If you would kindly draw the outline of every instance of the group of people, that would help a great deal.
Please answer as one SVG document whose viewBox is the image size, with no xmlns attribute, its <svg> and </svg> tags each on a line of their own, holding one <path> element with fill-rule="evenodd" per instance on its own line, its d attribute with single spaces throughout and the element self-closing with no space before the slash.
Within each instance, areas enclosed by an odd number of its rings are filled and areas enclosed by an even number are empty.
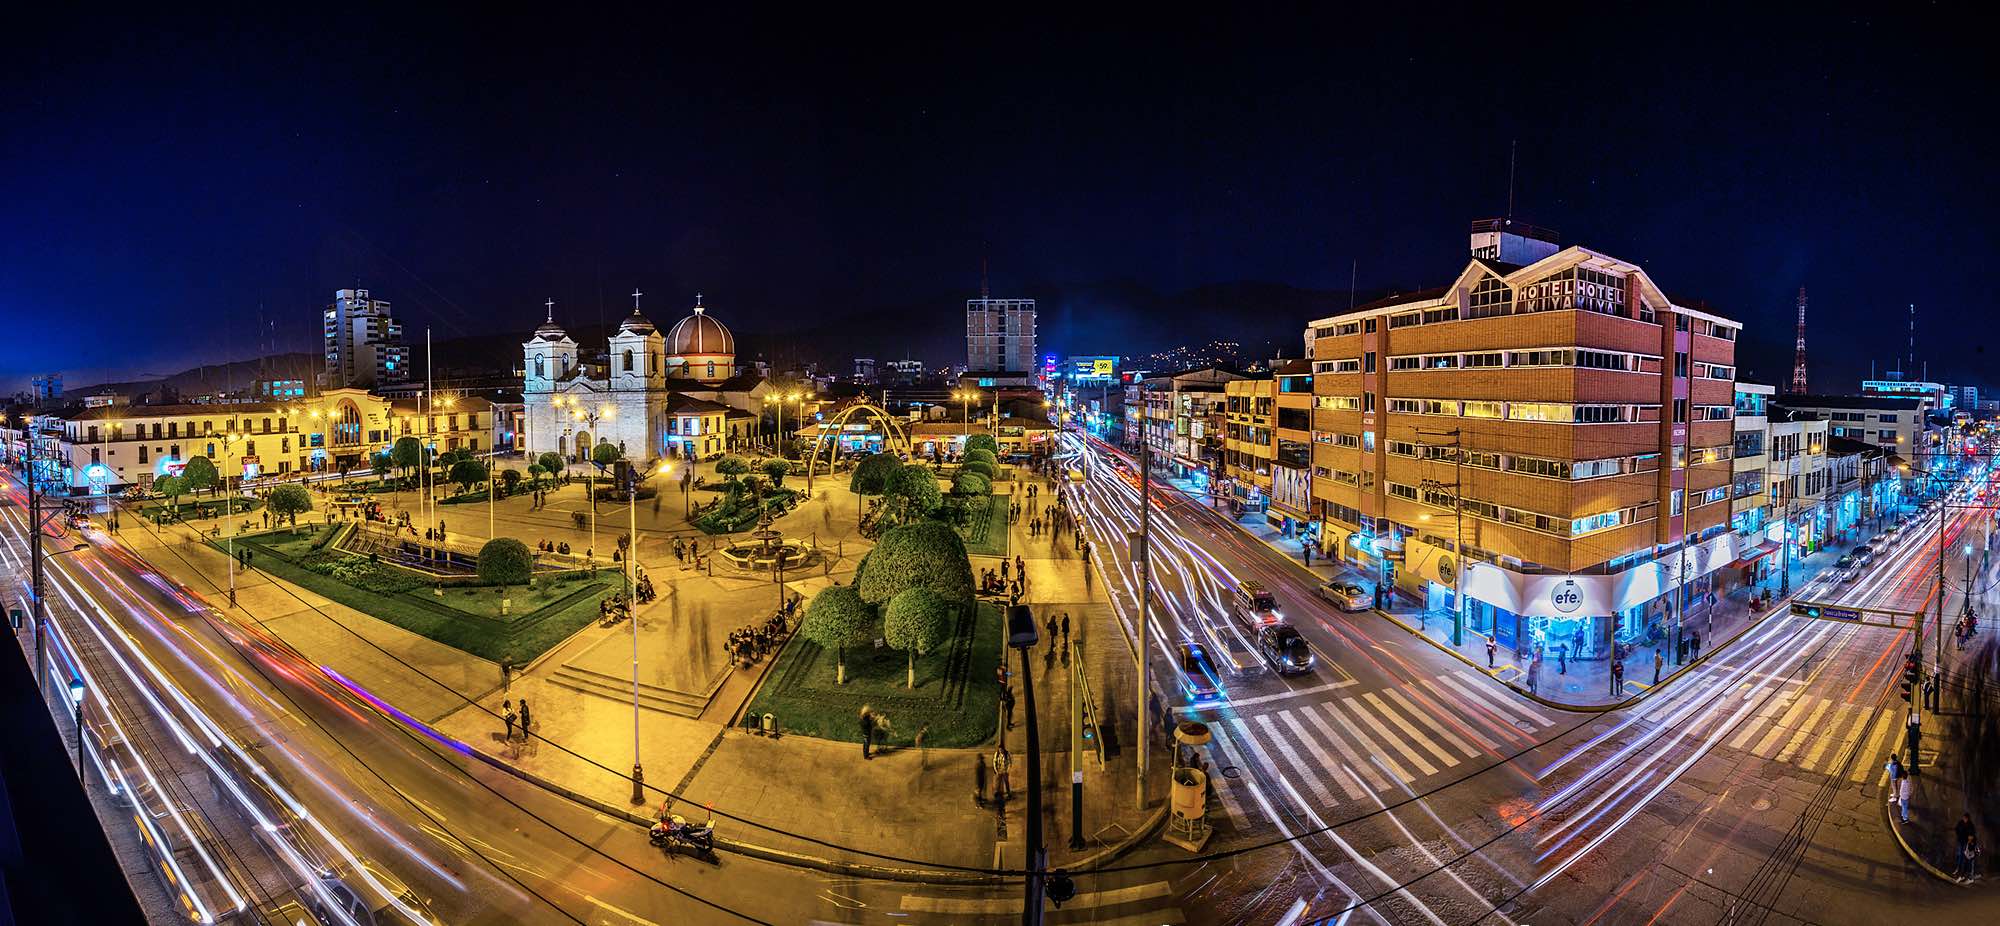
<svg viewBox="0 0 2000 926">
<path fill-rule="evenodd" d="M 687 539 L 676 537 L 673 544 L 673 552 L 678 563 L 685 567 L 697 569 L 702 568 L 706 558 L 700 547 L 700 541 L 696 539 Z"/>
<path fill-rule="evenodd" d="M 549 553 L 558 553 L 566 555 L 570 553 L 570 548 L 566 541 L 560 542 L 555 542 L 544 540 L 538 543 L 537 548 L 540 552 Z"/>
<path fill-rule="evenodd" d="M 763 625 L 746 626 L 730 632 L 726 642 L 726 649 L 732 665 L 751 666 L 777 650 L 789 635 L 791 629 L 785 612 L 775 612 Z"/>
<path fill-rule="evenodd" d="M 528 700 L 524 698 L 519 700 L 518 714 L 512 699 L 503 700 L 503 721 L 505 725 L 505 741 L 512 743 L 516 738 L 516 726 L 518 722 L 520 738 L 526 740 L 532 736 L 531 727 L 532 717 Z"/>
<path fill-rule="evenodd" d="M 1027 587 L 1024 559 L 1018 555 L 1010 562 L 1003 558 L 997 571 L 990 569 L 981 571 L 980 595 L 1000 596 L 1004 595 L 1010 597 L 1010 604 L 1018 604 Z"/>
</svg>

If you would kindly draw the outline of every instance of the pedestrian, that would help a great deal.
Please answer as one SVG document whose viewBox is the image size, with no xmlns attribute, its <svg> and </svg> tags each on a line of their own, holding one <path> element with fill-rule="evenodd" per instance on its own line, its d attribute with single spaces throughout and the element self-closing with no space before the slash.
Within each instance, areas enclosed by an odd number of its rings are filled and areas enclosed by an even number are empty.
<svg viewBox="0 0 2000 926">
<path fill-rule="evenodd" d="M 1055 616 L 1051 615 L 1046 621 L 1045 628 L 1049 646 L 1051 651 L 1055 650 L 1058 644 L 1057 633 L 1057 629 L 1058 625 Z"/>
<path fill-rule="evenodd" d="M 1654 672 L 1654 676 L 1653 685 L 1658 686 L 1660 680 L 1664 659 L 1660 648 L 1656 647 L 1655 651 Z"/>
<path fill-rule="evenodd" d="M 511 699 L 503 700 L 505 732 L 505 740 L 511 742 L 513 738 L 514 727 L 517 717 L 512 705 Z"/>
<path fill-rule="evenodd" d="M 975 756 L 975 789 L 974 798 L 976 807 L 984 808 L 987 802 L 986 797 L 988 778 L 988 768 L 985 756 L 981 754 Z"/>
<path fill-rule="evenodd" d="M 1489 669 L 1496 668 L 1496 658 L 1497 646 L 1494 638 L 1488 637 L 1485 643 L 1486 654 L 1488 659 Z"/>
<path fill-rule="evenodd" d="M 860 710 L 859 717 L 859 722 L 864 760 L 872 759 L 872 741 L 874 737 L 876 726 L 876 717 L 869 706 L 864 705 Z"/>
<path fill-rule="evenodd" d="M 1060 625 L 1065 649 L 1068 646 L 1070 634 L 1070 618 L 1066 610 L 1062 614 Z"/>
<path fill-rule="evenodd" d="M 1557 652 L 1559 663 L 1559 675 L 1566 675 L 1566 660 L 1569 649 L 1568 644 L 1558 644 Z"/>
<path fill-rule="evenodd" d="M 1613 662 L 1611 674 L 1611 692 L 1614 697 L 1622 692 L 1625 670 L 1622 656 Z"/>
<path fill-rule="evenodd" d="M 1908 806 L 1913 788 L 1913 778 L 1906 774 L 1900 781 L 1897 791 L 1897 801 L 1901 823 L 1908 823 Z"/>
<path fill-rule="evenodd" d="M 1310 568 L 1312 557 L 1312 548 L 1310 544 L 1302 542 L 1301 546 L 1304 563 L 1306 567 Z"/>
<path fill-rule="evenodd" d="M 1013 715 L 1015 703 L 1015 698 L 1009 685 L 1002 689 L 1001 702 L 1003 710 L 1004 725 L 1003 729 L 1012 729 L 1014 725 Z"/>
<path fill-rule="evenodd" d="M 510 690 L 512 667 L 511 661 L 503 660 L 500 665 L 503 682 L 503 691 Z"/>
<path fill-rule="evenodd" d="M 519 702 L 518 706 L 521 735 L 524 740 L 531 740 L 531 716 L 529 702 L 524 698 Z"/>
<path fill-rule="evenodd" d="M 926 742 L 928 730 L 928 722 L 918 728 L 913 740 L 913 744 L 920 754 L 920 767 L 928 771 L 928 753 L 926 749 Z"/>
<path fill-rule="evenodd" d="M 1969 813 L 1963 815 L 1955 827 L 1956 863 L 1954 878 L 1961 884 L 1976 878 L 1976 858 L 1978 851 L 1976 837 L 1976 830 Z"/>
<path fill-rule="evenodd" d="M 1888 779 L 1887 798 L 1887 803 L 1892 804 L 1896 803 L 1896 795 L 1901 780 L 1904 776 L 1904 769 L 1897 755 L 1891 754 L 1884 766 Z"/>
<path fill-rule="evenodd" d="M 1691 631 L 1690 642 L 1690 648 L 1691 658 L 1698 659 L 1700 655 L 1701 635 L 1699 631 Z"/>
<path fill-rule="evenodd" d="M 1011 756 L 1004 744 L 995 755 L 994 760 L 995 785 L 993 794 L 994 802 L 1004 811 L 1005 802 L 1011 797 L 1010 768 L 1011 764 Z"/>
<path fill-rule="evenodd" d="M 1003 559 L 1000 564 L 1000 577 L 1003 582 L 1009 581 L 1010 571 L 1011 566 L 1008 560 Z"/>
</svg>

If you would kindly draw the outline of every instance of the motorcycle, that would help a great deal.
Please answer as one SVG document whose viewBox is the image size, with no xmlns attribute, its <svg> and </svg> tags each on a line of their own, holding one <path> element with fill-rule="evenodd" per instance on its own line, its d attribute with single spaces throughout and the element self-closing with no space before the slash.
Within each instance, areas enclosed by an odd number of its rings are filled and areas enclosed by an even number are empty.
<svg viewBox="0 0 2000 926">
<path fill-rule="evenodd" d="M 714 818 L 709 818 L 705 824 L 694 825 L 678 814 L 670 814 L 663 803 L 659 820 L 649 829 L 649 837 L 652 845 L 670 850 L 687 849 L 704 858 L 713 858 Z"/>
</svg>

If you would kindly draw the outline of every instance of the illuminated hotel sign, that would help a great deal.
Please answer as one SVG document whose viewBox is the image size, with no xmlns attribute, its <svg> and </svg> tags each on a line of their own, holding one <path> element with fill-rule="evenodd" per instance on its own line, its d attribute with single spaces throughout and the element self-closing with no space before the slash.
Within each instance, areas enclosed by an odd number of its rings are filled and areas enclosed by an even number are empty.
<svg viewBox="0 0 2000 926">
<path fill-rule="evenodd" d="M 1515 312 L 1535 312 L 1574 309 L 1580 308 L 1600 312 L 1614 314 L 1622 313 L 1626 303 L 1626 293 L 1622 287 L 1580 280 L 1567 275 L 1520 286 L 1517 293 Z"/>
</svg>

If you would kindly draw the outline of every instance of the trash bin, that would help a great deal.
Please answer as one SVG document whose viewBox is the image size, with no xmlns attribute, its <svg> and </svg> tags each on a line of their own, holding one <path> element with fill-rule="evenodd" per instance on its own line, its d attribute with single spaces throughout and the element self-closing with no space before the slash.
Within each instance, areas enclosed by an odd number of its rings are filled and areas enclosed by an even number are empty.
<svg viewBox="0 0 2000 926">
<path fill-rule="evenodd" d="M 767 712 L 761 716 L 761 731 L 766 735 L 774 735 L 776 728 L 774 713 Z"/>
</svg>

